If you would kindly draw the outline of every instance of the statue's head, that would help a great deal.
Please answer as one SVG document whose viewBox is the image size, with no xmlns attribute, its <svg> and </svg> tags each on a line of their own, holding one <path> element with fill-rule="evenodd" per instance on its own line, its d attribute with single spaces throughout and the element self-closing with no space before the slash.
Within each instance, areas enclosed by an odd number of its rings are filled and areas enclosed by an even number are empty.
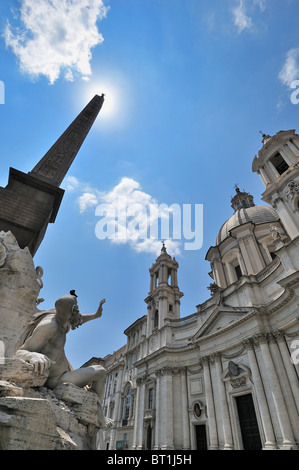
<svg viewBox="0 0 299 470">
<path fill-rule="evenodd" d="M 69 320 L 71 328 L 74 329 L 82 324 L 82 317 L 79 310 L 77 302 L 77 295 L 65 295 L 57 300 L 55 303 L 56 315 L 63 318 L 65 320 Z"/>
<path fill-rule="evenodd" d="M 70 316 L 77 311 L 78 313 L 78 308 L 77 301 L 76 297 L 72 295 L 65 295 L 57 300 L 55 303 L 55 308 L 57 313 L 60 315 Z"/>
</svg>

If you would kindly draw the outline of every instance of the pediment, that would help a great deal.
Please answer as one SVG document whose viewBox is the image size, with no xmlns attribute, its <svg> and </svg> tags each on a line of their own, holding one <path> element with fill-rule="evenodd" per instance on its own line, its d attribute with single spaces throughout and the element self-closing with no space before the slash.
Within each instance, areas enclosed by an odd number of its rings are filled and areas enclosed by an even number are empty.
<svg viewBox="0 0 299 470">
<path fill-rule="evenodd" d="M 193 341 L 205 336 L 220 332 L 227 328 L 231 327 L 239 321 L 244 319 L 248 314 L 252 312 L 252 309 L 248 308 L 230 307 L 223 306 L 219 305 L 221 306 L 217 306 L 210 316 L 193 337 Z"/>
</svg>

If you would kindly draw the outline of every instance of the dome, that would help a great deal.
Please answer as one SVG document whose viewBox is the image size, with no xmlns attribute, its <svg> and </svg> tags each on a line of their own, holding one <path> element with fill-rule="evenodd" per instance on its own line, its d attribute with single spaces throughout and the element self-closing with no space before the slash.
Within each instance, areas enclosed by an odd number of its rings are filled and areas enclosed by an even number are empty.
<svg viewBox="0 0 299 470">
<path fill-rule="evenodd" d="M 228 237 L 230 236 L 230 231 L 234 228 L 241 225 L 251 222 L 255 224 L 259 224 L 278 221 L 279 217 L 277 213 L 271 206 L 258 205 L 238 210 L 223 224 L 218 233 L 216 241 L 216 245 L 218 245 Z"/>
</svg>

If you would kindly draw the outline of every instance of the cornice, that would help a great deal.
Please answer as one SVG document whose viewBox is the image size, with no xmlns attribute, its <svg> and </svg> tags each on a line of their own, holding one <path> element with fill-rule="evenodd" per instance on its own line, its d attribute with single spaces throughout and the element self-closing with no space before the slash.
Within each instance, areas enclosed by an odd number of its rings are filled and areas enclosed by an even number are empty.
<svg viewBox="0 0 299 470">
<path fill-rule="evenodd" d="M 269 304 L 265 306 L 260 306 L 252 307 L 248 314 L 243 317 L 224 327 L 219 330 L 206 335 L 204 333 L 207 329 L 212 327 L 221 312 L 229 311 L 230 307 L 228 307 L 225 311 L 222 306 L 217 307 L 207 321 L 196 334 L 191 341 L 195 344 L 202 343 L 208 341 L 213 338 L 218 337 L 237 327 L 255 316 L 269 316 L 283 307 L 291 301 L 295 294 L 295 292 L 289 287 L 298 283 L 298 272 L 297 275 L 288 281 L 288 286 L 285 280 L 280 281 L 281 285 L 287 285 L 280 297 Z M 236 311 L 232 306 L 230 312 Z"/>
</svg>

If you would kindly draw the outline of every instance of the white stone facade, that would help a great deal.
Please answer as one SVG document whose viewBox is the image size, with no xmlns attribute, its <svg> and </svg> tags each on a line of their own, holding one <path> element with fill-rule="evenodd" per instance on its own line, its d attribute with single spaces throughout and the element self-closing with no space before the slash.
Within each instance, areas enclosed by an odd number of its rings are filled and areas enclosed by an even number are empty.
<svg viewBox="0 0 299 470">
<path fill-rule="evenodd" d="M 260 175 L 265 185 L 264 200 L 269 206 L 255 206 L 250 195 L 237 189 L 231 205 L 236 212 L 220 229 L 214 246 L 209 249 L 206 258 L 211 263 L 213 283 L 211 287 L 211 297 L 197 308 L 196 313 L 180 319 L 180 300 L 183 294 L 179 290 L 177 278 L 178 262 L 163 250 L 150 270 L 150 290 L 146 300 L 148 312 L 125 330 L 127 345 L 103 360 L 108 371 L 104 404 L 107 416 L 114 419 L 114 426 L 103 434 L 100 448 L 119 449 L 256 449 L 299 449 L 299 408 L 298 369 L 295 346 L 299 336 L 299 138 L 294 131 L 282 131 L 273 136 L 264 136 L 263 147 L 253 162 L 253 170 Z"/>
</svg>

